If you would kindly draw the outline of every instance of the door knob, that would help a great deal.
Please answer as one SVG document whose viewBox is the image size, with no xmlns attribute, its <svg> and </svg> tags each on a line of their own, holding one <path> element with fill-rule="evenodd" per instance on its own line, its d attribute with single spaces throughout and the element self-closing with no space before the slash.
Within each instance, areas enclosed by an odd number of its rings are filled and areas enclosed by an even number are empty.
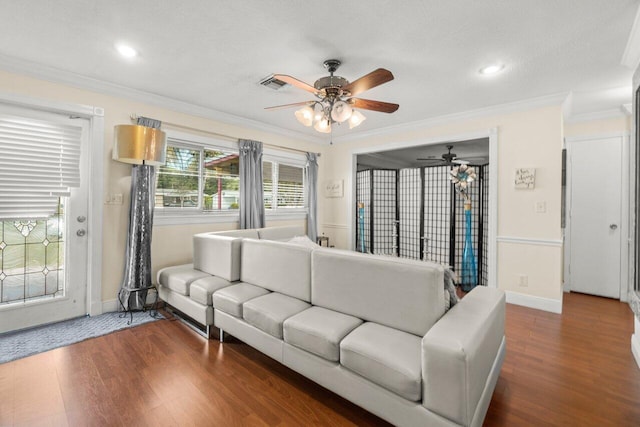
<svg viewBox="0 0 640 427">
<path fill-rule="evenodd" d="M 617 224 L 610 224 L 610 226 L 609 226 L 611 230 L 614 230 L 618 228 Z"/>
<path fill-rule="evenodd" d="M 86 234 L 86 230 L 84 229 L 79 229 L 80 230 L 77 230 L 76 234 L 78 235 L 76 236 L 82 237 Z"/>
</svg>

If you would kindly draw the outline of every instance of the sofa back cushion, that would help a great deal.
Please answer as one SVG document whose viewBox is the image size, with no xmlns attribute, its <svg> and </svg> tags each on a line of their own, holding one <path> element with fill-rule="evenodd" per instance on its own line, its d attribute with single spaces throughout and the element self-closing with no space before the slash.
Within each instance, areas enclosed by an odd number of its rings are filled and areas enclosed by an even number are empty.
<svg viewBox="0 0 640 427">
<path fill-rule="evenodd" d="M 244 239 L 242 244 L 241 259 L 241 272 L 240 276 L 242 281 L 309 302 L 311 298 L 311 249 L 298 245 L 281 242 L 264 240 Z"/>
<path fill-rule="evenodd" d="M 193 267 L 198 270 L 217 276 L 229 281 L 237 281 L 240 277 L 240 254 L 242 238 L 213 233 L 201 233 L 193 236 Z"/>
<path fill-rule="evenodd" d="M 425 262 L 332 249 L 315 249 L 312 254 L 312 304 L 354 316 L 364 320 L 374 322 L 423 337 L 431 327 L 444 313 L 443 267 L 434 263 Z"/>
<path fill-rule="evenodd" d="M 208 234 L 217 235 L 235 237 L 250 238 L 259 239 L 258 229 L 237 229 L 235 230 L 230 230 L 210 233 Z"/>
<path fill-rule="evenodd" d="M 258 229 L 259 239 L 270 240 L 282 241 L 286 241 L 296 236 L 306 235 L 306 233 L 303 225 L 299 226 L 288 226 L 270 227 Z"/>
</svg>

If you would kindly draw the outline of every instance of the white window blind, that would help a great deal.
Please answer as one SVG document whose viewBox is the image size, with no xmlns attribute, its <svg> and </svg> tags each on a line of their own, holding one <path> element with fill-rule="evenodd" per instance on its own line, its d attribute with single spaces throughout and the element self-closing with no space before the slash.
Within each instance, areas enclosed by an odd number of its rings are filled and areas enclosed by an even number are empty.
<svg viewBox="0 0 640 427">
<path fill-rule="evenodd" d="M 78 187 L 80 183 L 80 173 L 79 169 L 82 129 L 78 127 L 8 115 L 0 113 L 0 219 L 38 218 L 47 217 L 55 213 L 58 206 L 58 198 L 69 196 L 71 187 Z"/>
</svg>

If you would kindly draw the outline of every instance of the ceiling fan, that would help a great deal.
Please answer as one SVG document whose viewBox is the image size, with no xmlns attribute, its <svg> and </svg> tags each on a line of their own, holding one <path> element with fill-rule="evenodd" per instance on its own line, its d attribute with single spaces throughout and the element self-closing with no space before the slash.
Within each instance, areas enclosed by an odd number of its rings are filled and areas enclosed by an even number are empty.
<svg viewBox="0 0 640 427">
<path fill-rule="evenodd" d="M 331 59 L 324 61 L 324 65 L 331 75 L 317 79 L 313 86 L 291 76 L 282 74 L 274 74 L 273 78 L 313 94 L 318 100 L 307 101 L 264 108 L 268 110 L 274 110 L 299 106 L 304 106 L 295 112 L 296 119 L 305 126 L 313 126 L 318 132 L 327 133 L 331 132 L 333 123 L 341 123 L 348 121 L 350 129 L 354 128 L 366 120 L 365 116 L 356 109 L 368 110 L 389 113 L 393 113 L 399 108 L 398 104 L 353 97 L 358 94 L 393 80 L 394 76 L 391 72 L 383 68 L 379 68 L 352 82 L 340 76 L 334 76 L 335 72 L 341 64 L 339 60 Z"/>
<path fill-rule="evenodd" d="M 447 145 L 447 153 L 443 153 L 440 158 L 433 156 L 426 158 L 418 158 L 415 160 L 422 161 L 426 161 L 435 162 L 435 164 L 441 164 L 449 166 L 455 164 L 469 164 L 469 160 L 459 159 L 456 154 L 451 152 L 453 145 Z"/>
</svg>

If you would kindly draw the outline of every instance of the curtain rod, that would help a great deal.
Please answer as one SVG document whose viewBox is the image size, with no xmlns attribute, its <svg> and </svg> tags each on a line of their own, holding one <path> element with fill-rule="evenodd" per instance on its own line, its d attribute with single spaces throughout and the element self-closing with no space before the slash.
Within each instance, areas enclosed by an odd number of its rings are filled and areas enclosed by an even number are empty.
<svg viewBox="0 0 640 427">
<path fill-rule="evenodd" d="M 213 132 L 179 124 L 168 122 L 162 121 L 162 124 L 168 126 L 192 131 L 204 134 L 206 134 L 225 139 L 230 141 L 237 142 L 239 138 L 229 135 Z M 267 147 L 280 149 L 287 150 L 300 153 L 307 153 L 307 151 L 302 150 L 274 144 L 264 143 L 262 144 Z M 130 119 L 135 123 L 139 117 L 143 117 L 135 113 L 130 114 Z M 321 153 L 315 153 L 319 158 L 321 155 Z"/>
</svg>

